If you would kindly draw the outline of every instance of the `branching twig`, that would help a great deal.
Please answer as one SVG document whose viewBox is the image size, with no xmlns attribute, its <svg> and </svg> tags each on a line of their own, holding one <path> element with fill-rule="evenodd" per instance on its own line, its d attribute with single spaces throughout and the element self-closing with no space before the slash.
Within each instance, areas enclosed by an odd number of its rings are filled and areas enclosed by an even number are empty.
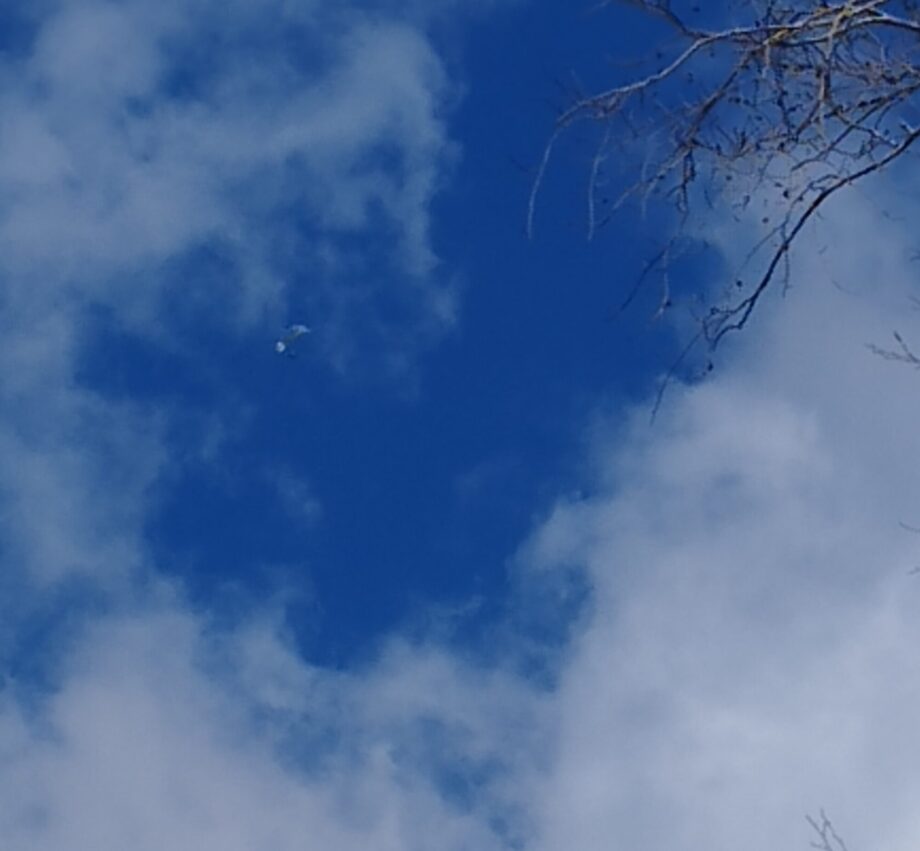
<svg viewBox="0 0 920 851">
<path fill-rule="evenodd" d="M 811 842 L 811 847 L 823 851 L 848 851 L 846 844 L 836 831 L 830 820 L 822 809 L 818 820 L 808 814 L 805 818 L 816 834 L 816 839 Z"/>
<path fill-rule="evenodd" d="M 577 121 L 596 122 L 603 130 L 589 170 L 588 235 L 597 231 L 596 191 L 614 181 L 605 172 L 611 162 L 629 162 L 628 156 L 607 157 L 610 146 L 640 145 L 644 162 L 639 178 L 625 184 L 610 211 L 632 197 L 643 205 L 656 199 L 674 207 L 683 225 L 701 196 L 711 205 L 727 194 L 739 210 L 752 210 L 751 198 L 758 197 L 773 215 L 761 217 L 767 235 L 755 243 L 744 265 L 754 267 L 750 279 L 734 281 L 700 318 L 699 338 L 715 349 L 728 332 L 743 329 L 766 290 L 778 277 L 788 287 L 790 254 L 804 228 L 838 192 L 886 168 L 908 152 L 920 136 L 920 130 L 906 122 L 906 108 L 916 109 L 920 88 L 920 14 L 913 0 L 750 0 L 742 6 L 748 16 L 746 23 L 709 31 L 691 26 L 670 0 L 618 0 L 665 21 L 680 43 L 656 70 L 633 80 L 575 100 L 558 118 L 537 171 L 528 206 L 528 233 L 532 233 L 536 200 L 557 139 Z M 652 260 L 624 303 L 630 303 L 649 272 L 672 262 L 667 249 Z M 910 350 L 897 338 L 899 350 L 878 354 L 920 366 Z"/>
<path fill-rule="evenodd" d="M 886 360 L 905 363 L 916 368 L 920 368 L 920 356 L 916 355 L 897 331 L 894 331 L 893 336 L 898 346 L 896 350 L 886 349 L 879 347 L 874 344 L 866 344 L 870 351 Z"/>
</svg>

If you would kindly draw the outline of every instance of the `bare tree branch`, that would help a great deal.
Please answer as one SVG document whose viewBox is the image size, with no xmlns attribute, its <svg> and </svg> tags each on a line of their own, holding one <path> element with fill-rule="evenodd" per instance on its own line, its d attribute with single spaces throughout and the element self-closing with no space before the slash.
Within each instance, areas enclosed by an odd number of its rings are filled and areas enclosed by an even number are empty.
<svg viewBox="0 0 920 851">
<path fill-rule="evenodd" d="M 753 197 L 764 207 L 765 236 L 754 245 L 744 265 L 749 274 L 734 277 L 699 319 L 699 340 L 714 349 L 728 333 L 744 328 L 765 292 L 778 280 L 789 286 L 790 254 L 804 228 L 837 193 L 884 169 L 911 151 L 920 132 L 909 120 L 920 118 L 920 14 L 916 0 L 751 0 L 739 6 L 745 16 L 742 23 L 713 30 L 696 27 L 672 0 L 606 0 L 600 6 L 630 5 L 664 21 L 679 42 L 657 68 L 630 81 L 576 99 L 559 115 L 533 184 L 528 209 L 528 232 L 532 234 L 538 194 L 558 138 L 577 122 L 591 122 L 603 129 L 588 174 L 588 236 L 598 230 L 597 197 L 600 187 L 622 182 L 623 172 L 607 174 L 611 163 L 629 161 L 629 154 L 641 152 L 643 167 L 606 209 L 611 211 L 633 198 L 643 206 L 656 200 L 672 206 L 683 224 L 703 198 L 711 206 L 726 202 L 737 211 L 750 210 Z M 625 303 L 631 302 L 651 269 L 669 265 L 668 249 L 649 264 Z M 881 355 L 919 365 L 898 337 L 899 349 Z"/>
<path fill-rule="evenodd" d="M 897 348 L 893 350 L 879 347 L 874 344 L 866 344 L 870 351 L 886 360 L 895 361 L 908 364 L 916 368 L 920 368 L 920 356 L 916 355 L 899 333 L 895 331 L 893 336 L 897 344 Z"/>
<path fill-rule="evenodd" d="M 849 851 L 843 839 L 839 836 L 830 820 L 822 808 L 818 819 L 806 814 L 806 820 L 813 829 L 817 838 L 811 842 L 811 847 L 823 851 Z"/>
</svg>

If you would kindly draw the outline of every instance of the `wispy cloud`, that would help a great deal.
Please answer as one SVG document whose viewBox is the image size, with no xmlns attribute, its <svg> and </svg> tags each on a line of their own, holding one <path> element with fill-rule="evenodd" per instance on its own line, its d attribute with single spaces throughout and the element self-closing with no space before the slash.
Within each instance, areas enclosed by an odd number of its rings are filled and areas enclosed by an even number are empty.
<svg viewBox="0 0 920 851">
<path fill-rule="evenodd" d="M 169 302 L 177 291 L 205 308 L 200 316 L 226 334 L 269 319 L 271 331 L 289 309 L 324 314 L 319 345 L 333 362 L 347 368 L 359 325 L 376 334 L 395 363 L 453 322 L 453 293 L 439 274 L 429 237 L 429 204 L 454 154 L 441 117 L 450 90 L 440 62 L 412 18 L 330 4 L 203 3 L 46 3 L 29 15 L 22 42 L 0 60 L 0 274 L 3 278 L 0 450 L 5 620 L 0 658 L 11 661 L 0 701 L 1 837 L 9 848 L 246 848 L 324 848 L 500 847 L 508 763 L 495 738 L 517 721 L 506 713 L 527 689 L 463 666 L 448 655 L 396 646 L 365 675 L 341 676 L 305 665 L 273 624 L 247 614 L 242 627 L 221 631 L 163 583 L 144 540 L 152 489 L 170 463 L 166 451 L 171 412 L 148 402 L 112 398 L 77 374 L 92 311 L 174 350 Z M 289 506 L 313 518 L 317 503 L 297 480 L 281 482 Z M 373 314 L 380 300 L 399 307 L 400 328 Z M 195 266 L 200 251 L 220 258 L 221 277 Z M 95 596 L 88 609 L 72 593 L 76 579 Z"/>
<path fill-rule="evenodd" d="M 37 716 L 24 717 L 7 702 L 0 717 L 0 750 L 4 755 L 0 830 L 9 846 L 22 849 L 93 848 L 102 851 L 124 847 L 190 849 L 217 842 L 227 849 L 301 849 L 305 847 L 412 849 L 500 848 L 510 807 L 501 803 L 501 783 L 514 753 L 507 747 L 523 719 L 521 694 L 509 683 L 469 669 L 444 656 L 395 647 L 368 676 L 337 675 L 307 668 L 258 624 L 239 633 L 230 675 L 220 664 L 221 654 L 202 634 L 197 619 L 169 610 L 99 622 L 72 657 L 58 691 Z"/>
<path fill-rule="evenodd" d="M 453 322 L 451 288 L 438 275 L 428 232 L 429 204 L 452 154 L 441 115 L 448 86 L 435 53 L 412 22 L 324 5 L 201 3 L 61 2 L 35 9 L 18 47 L 0 59 L 0 273 L 4 281 L 0 389 L 8 415 L 2 421 L 5 514 L 19 564 L 44 577 L 61 576 L 75 569 L 103 574 L 141 559 L 130 551 L 138 538 L 145 494 L 165 458 L 158 430 L 164 418 L 125 400 L 116 405 L 74 375 L 88 331 L 87 308 L 100 308 L 123 328 L 176 348 L 175 301 L 198 305 L 195 321 L 227 332 L 261 322 L 270 336 L 291 309 L 324 316 L 317 346 L 343 369 L 372 336 L 395 363 Z M 373 313 L 378 298 L 407 306 L 397 329 Z M 220 257 L 219 272 L 196 256 Z"/>
<path fill-rule="evenodd" d="M 4 123 L 0 146 L 2 271 L 16 283 L 20 298 L 41 310 L 67 296 L 135 309 L 146 301 L 145 320 L 163 287 L 172 286 L 169 263 L 202 246 L 218 248 L 229 261 L 224 272 L 238 291 L 233 302 L 254 316 L 267 307 L 277 312 L 285 299 L 337 308 L 362 268 L 339 237 L 385 233 L 380 254 L 409 285 L 388 274 L 362 280 L 361 292 L 393 288 L 392 298 L 417 305 L 418 315 L 440 324 L 452 320 L 449 293 L 432 274 L 437 262 L 429 241 L 428 206 L 452 153 L 441 119 L 447 85 L 438 60 L 421 33 L 410 25 L 343 9 L 332 13 L 269 2 L 258 8 L 196 4 L 88 3 L 57 4 L 37 22 L 30 45 L 4 63 L 0 94 Z M 230 320 L 226 302 L 217 314 Z"/>
</svg>

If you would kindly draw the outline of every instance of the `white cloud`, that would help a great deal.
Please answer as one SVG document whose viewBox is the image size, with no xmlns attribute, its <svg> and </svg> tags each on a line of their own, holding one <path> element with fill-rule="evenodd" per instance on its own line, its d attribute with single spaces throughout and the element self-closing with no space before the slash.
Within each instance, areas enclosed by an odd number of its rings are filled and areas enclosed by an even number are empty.
<svg viewBox="0 0 920 851">
<path fill-rule="evenodd" d="M 0 699 L 0 845 L 14 851 L 140 849 L 494 849 L 527 846 L 533 849 L 807 847 L 804 814 L 825 806 L 853 848 L 914 849 L 918 835 L 915 721 L 920 706 L 917 662 L 920 542 L 896 524 L 919 521 L 917 375 L 868 354 L 864 342 L 883 342 L 895 326 L 911 337 L 902 308 L 913 272 L 903 259 L 907 236 L 857 200 L 823 223 L 832 251 L 808 250 L 794 272 L 803 284 L 751 328 L 710 383 L 673 392 L 653 430 L 645 427 L 646 410 L 597 441 L 594 496 L 560 505 L 521 556 L 532 569 L 582 568 L 593 594 L 550 694 L 499 668 L 484 669 L 439 646 L 392 640 L 374 661 L 349 673 L 312 668 L 266 615 L 223 634 L 154 582 L 76 634 L 52 667 L 47 692 L 12 677 Z M 449 292 L 425 289 L 435 262 L 428 239 L 428 203 L 451 152 L 439 113 L 448 87 L 426 40 L 405 21 L 321 15 L 317 5 L 228 3 L 219 19 L 212 4 L 60 3 L 46 5 L 33 48 L 4 61 L 0 82 L 0 265 L 5 281 L 0 383 L 0 485 L 5 571 L 23 570 L 45 588 L 73 574 L 116 586 L 122 574 L 150 564 L 141 542 L 148 490 L 166 463 L 158 418 L 136 406 L 103 398 L 74 380 L 83 304 L 100 301 L 132 322 L 152 321 L 168 262 L 205 240 L 222 241 L 233 260 L 234 282 L 248 294 L 232 321 L 247 321 L 285 296 L 277 280 L 301 248 L 326 263 L 314 286 L 343 329 L 350 306 L 368 293 L 347 278 L 367 263 L 348 256 L 337 240 L 386 220 L 419 311 L 438 327 L 451 319 Z M 303 33 L 315 56 L 291 52 L 258 67 L 240 52 L 205 52 L 213 64 L 194 85 L 177 74 L 183 53 L 213 38 L 239 48 L 239 33 L 279 16 Z M 277 257 L 273 214 L 290 205 L 307 211 L 315 241 Z M 848 296 L 829 285 L 831 277 L 846 287 L 879 281 L 877 291 Z"/>
<path fill-rule="evenodd" d="M 259 656 L 260 686 L 243 670 L 242 690 L 233 691 L 229 675 L 195 619 L 170 609 L 99 622 L 85 638 L 63 676 L 61 687 L 39 714 L 26 718 L 7 700 L 0 713 L 0 790 L 0 834 L 8 848 L 29 849 L 190 849 L 216 845 L 233 850 L 328 848 L 346 849 L 500 848 L 501 844 L 489 822 L 504 811 L 493 790 L 480 786 L 470 798 L 461 800 L 455 786 L 489 756 L 507 751 L 508 736 L 496 741 L 521 718 L 512 712 L 521 702 L 516 690 L 441 657 L 395 650 L 369 678 L 308 670 L 260 626 L 240 632 L 239 642 Z M 277 697 L 291 685 L 289 700 Z"/>
<path fill-rule="evenodd" d="M 917 748 L 912 726 L 920 706 L 920 672 L 916 658 L 920 586 L 909 570 L 920 561 L 919 540 L 896 525 L 920 502 L 912 465 L 920 435 L 903 426 L 920 414 L 915 373 L 872 356 L 863 345 L 905 318 L 897 310 L 910 268 L 892 266 L 886 288 L 864 297 L 844 294 L 818 276 L 765 313 L 710 382 L 693 388 L 676 388 L 652 429 L 643 408 L 626 424 L 613 423 L 596 439 L 594 496 L 560 505 L 521 555 L 526 569 L 581 568 L 593 593 L 552 689 L 527 685 L 505 667 L 484 668 L 443 647 L 393 640 L 367 665 L 342 673 L 306 665 L 273 616 L 255 616 L 230 633 L 215 632 L 172 597 L 96 623 L 58 672 L 56 689 L 27 714 L 9 695 L 0 714 L 0 830 L 15 849 L 152 847 L 313 848 L 464 849 L 658 847 L 681 849 L 807 847 L 811 837 L 803 816 L 825 807 L 851 846 L 907 851 L 916 845 Z M 848 228 L 898 244 L 897 232 L 869 232 L 853 204 L 839 226 L 840 262 L 858 272 L 859 243 Z"/>
<path fill-rule="evenodd" d="M 46 305 L 63 290 L 121 307 L 156 300 L 157 290 L 170 283 L 163 264 L 200 245 L 218 245 L 233 262 L 228 271 L 250 310 L 274 308 L 284 293 L 303 302 L 336 302 L 336 290 L 350 290 L 355 269 L 336 246 L 338 236 L 388 230 L 396 247 L 388 256 L 410 285 L 401 286 L 388 279 L 363 284 L 363 291 L 395 287 L 394 298 L 405 300 L 438 325 L 452 321 L 448 288 L 432 274 L 437 263 L 429 243 L 428 206 L 452 154 L 440 115 L 449 89 L 437 58 L 423 35 L 411 25 L 342 9 L 337 12 L 273 3 L 237 7 L 205 3 L 74 2 L 55 5 L 40 21 L 30 49 L 7 60 L 0 75 L 3 124 L 0 134 L 0 241 L 3 273 L 28 286 L 29 300 Z M 306 240 L 290 228 L 295 213 L 311 232 Z"/>
<path fill-rule="evenodd" d="M 647 410 L 597 449 L 598 496 L 559 507 L 530 548 L 537 563 L 582 564 L 594 588 L 593 605 L 558 692 L 560 727 L 554 768 L 533 793 L 542 818 L 540 848 L 668 847 L 677 849 L 806 847 L 811 838 L 803 816 L 825 807 L 852 847 L 907 849 L 916 846 L 917 750 L 912 719 L 920 708 L 920 680 L 915 655 L 920 587 L 909 571 L 920 559 L 918 540 L 897 526 L 920 506 L 920 485 L 910 460 L 920 452 L 920 435 L 912 426 L 920 413 L 916 373 L 874 357 L 864 346 L 904 324 L 912 271 L 902 258 L 906 237 L 891 221 L 872 219 L 866 205 L 853 198 L 822 224 L 833 255 L 826 261 L 818 245 L 803 248 L 793 272 L 800 284 L 781 304 L 766 308 L 712 382 L 675 393 L 652 430 L 646 424 Z M 843 283 L 872 281 L 872 291 L 855 297 L 833 288 L 826 265 L 834 263 Z"/>
<path fill-rule="evenodd" d="M 74 329 L 66 316 L 53 312 L 35 318 L 10 310 L 0 344 L 5 366 L 0 376 L 0 460 L 0 526 L 5 574 L 25 574 L 44 587 L 72 575 L 92 578 L 104 586 L 121 585 L 123 579 L 144 563 L 140 534 L 147 493 L 164 461 L 160 438 L 161 415 L 138 406 L 107 401 L 67 380 L 76 346 Z"/>
<path fill-rule="evenodd" d="M 508 751 L 521 709 L 531 711 L 523 686 L 464 666 L 446 654 L 395 645 L 367 675 L 341 676 L 310 668 L 257 619 L 229 635 L 216 635 L 184 604 L 160 593 L 143 535 L 152 488 L 164 469 L 166 412 L 106 397 L 75 377 L 88 330 L 86 307 L 102 307 L 128 330 L 158 338 L 162 294 L 184 285 L 215 306 L 215 320 L 231 326 L 280 311 L 285 299 L 328 310 L 327 354 L 343 359 L 350 319 L 379 290 L 398 281 L 388 298 L 410 306 L 411 326 L 387 331 L 396 358 L 453 321 L 451 290 L 438 277 L 428 234 L 428 206 L 453 153 L 440 116 L 449 88 L 438 58 L 410 20 L 306 4 L 75 2 L 46 3 L 34 12 L 34 40 L 0 61 L 0 271 L 5 283 L 0 382 L 0 492 L 5 580 L 18 596 L 5 598 L 2 658 L 18 657 L 0 696 L 0 844 L 9 849 L 238 848 L 495 848 L 516 803 L 506 778 L 526 750 Z M 202 296 L 199 284 L 174 279 L 186 252 L 215 243 L 229 260 L 229 286 Z M 63 611 L 63 624 L 28 620 L 44 599 L 51 619 L 67 604 L 53 589 L 76 577 L 109 594 L 94 599 L 102 614 Z M 348 253 L 357 236 L 388 247 L 359 257 Z M 315 515 L 315 501 L 301 488 L 287 489 L 300 510 Z M 398 274 L 354 281 L 383 258 Z M 301 239 L 287 224 L 296 213 L 308 234 Z M 279 36 L 284 27 L 298 49 L 285 48 Z M 44 671 L 40 686 L 29 677 L 33 664 Z M 22 648 L 34 630 L 43 646 Z"/>
<path fill-rule="evenodd" d="M 29 40 L 0 59 L 0 275 L 4 283 L 0 387 L 0 487 L 10 562 L 45 581 L 76 574 L 121 575 L 142 564 L 141 533 L 149 489 L 166 462 L 161 432 L 166 416 L 126 402 L 113 403 L 76 379 L 75 373 L 90 330 L 86 310 L 102 308 L 124 331 L 148 336 L 184 356 L 195 356 L 170 325 L 175 297 L 227 333 L 261 322 L 270 337 L 281 324 L 289 305 L 323 317 L 315 348 L 342 369 L 355 360 L 357 326 L 378 337 L 369 343 L 394 363 L 407 363 L 417 348 L 453 323 L 452 287 L 440 276 L 429 238 L 429 204 L 453 155 L 441 115 L 450 86 L 423 32 L 410 22 L 330 4 L 171 2 L 64 0 L 32 9 Z M 405 307 L 399 329 L 373 315 L 373 301 L 384 297 Z M 187 258 L 205 247 L 220 259 L 220 272 L 203 271 Z"/>
</svg>

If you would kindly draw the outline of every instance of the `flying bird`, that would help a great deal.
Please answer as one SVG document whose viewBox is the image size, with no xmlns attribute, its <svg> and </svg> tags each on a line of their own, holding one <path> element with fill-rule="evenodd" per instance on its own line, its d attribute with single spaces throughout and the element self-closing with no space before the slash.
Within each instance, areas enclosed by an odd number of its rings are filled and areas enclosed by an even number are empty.
<svg viewBox="0 0 920 851">
<path fill-rule="evenodd" d="M 280 354 L 286 353 L 293 355 L 293 346 L 299 338 L 312 332 L 308 326 L 301 324 L 293 324 L 288 326 L 284 333 L 275 343 L 275 351 Z"/>
</svg>

